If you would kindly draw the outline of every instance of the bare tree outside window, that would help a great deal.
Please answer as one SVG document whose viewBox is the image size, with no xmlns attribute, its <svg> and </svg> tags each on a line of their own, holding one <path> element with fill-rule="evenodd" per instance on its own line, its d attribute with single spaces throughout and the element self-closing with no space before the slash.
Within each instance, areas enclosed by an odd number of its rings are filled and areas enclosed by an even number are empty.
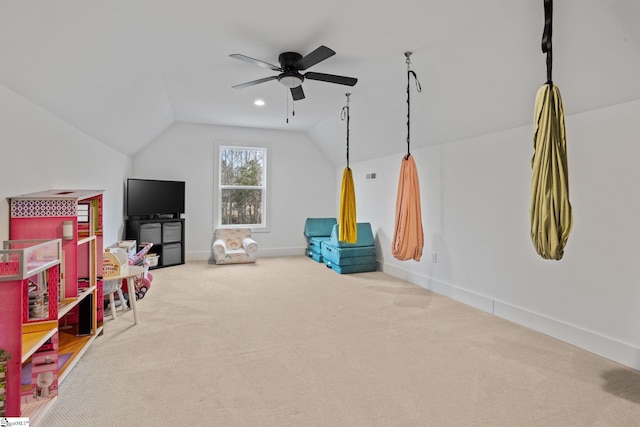
<svg viewBox="0 0 640 427">
<path fill-rule="evenodd" d="M 266 148 L 220 147 L 219 158 L 220 207 L 221 225 L 264 225 L 264 207 L 266 184 Z"/>
</svg>

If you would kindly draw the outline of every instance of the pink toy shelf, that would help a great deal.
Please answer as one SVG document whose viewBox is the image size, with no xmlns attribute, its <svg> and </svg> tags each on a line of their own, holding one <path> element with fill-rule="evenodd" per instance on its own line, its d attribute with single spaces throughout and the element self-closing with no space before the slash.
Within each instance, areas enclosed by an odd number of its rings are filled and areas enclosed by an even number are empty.
<svg viewBox="0 0 640 427">
<path fill-rule="evenodd" d="M 5 411 L 7 417 L 29 417 L 33 424 L 58 394 L 58 386 L 89 346 L 102 331 L 102 299 L 103 201 L 102 190 L 48 190 L 9 197 L 9 241 L 0 264 L 0 299 L 3 308 L 0 312 L 0 347 L 12 356 L 7 362 Z M 45 250 L 34 240 L 54 242 L 55 250 Z"/>
<path fill-rule="evenodd" d="M 62 258 L 62 244 L 60 238 L 50 240 L 29 240 L 5 241 L 0 252 L 0 299 L 2 306 L 0 313 L 0 347 L 4 353 L 11 356 L 5 363 L 3 371 L 4 392 L 3 409 L 6 417 L 34 417 L 57 396 L 58 367 L 46 366 L 44 362 L 57 361 L 58 323 L 59 268 Z M 24 387 L 21 382 L 22 372 L 32 362 L 32 358 L 37 361 L 36 354 L 42 355 L 40 366 L 32 371 L 32 377 Z"/>
</svg>

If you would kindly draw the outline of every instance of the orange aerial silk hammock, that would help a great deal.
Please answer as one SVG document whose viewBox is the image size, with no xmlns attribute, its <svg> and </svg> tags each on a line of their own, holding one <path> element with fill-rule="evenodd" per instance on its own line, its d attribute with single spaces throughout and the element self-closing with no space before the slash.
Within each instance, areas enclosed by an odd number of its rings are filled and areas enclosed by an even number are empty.
<svg viewBox="0 0 640 427">
<path fill-rule="evenodd" d="M 401 260 L 408 260 L 412 259 L 419 261 L 421 257 L 424 243 L 424 237 L 421 219 L 420 189 L 416 165 L 413 156 L 409 155 L 403 157 L 400 174 L 396 206 L 395 227 L 392 249 L 392 253 L 395 258 Z"/>
<path fill-rule="evenodd" d="M 411 51 L 405 53 L 408 65 L 407 98 L 408 110 L 407 119 L 407 154 L 403 158 L 401 166 L 396 205 L 395 226 L 392 248 L 392 255 L 398 260 L 412 260 L 419 261 L 422 255 L 424 240 L 421 209 L 419 180 L 415 162 L 409 151 L 410 139 L 410 78 L 412 74 L 415 78 L 418 91 L 421 91 L 420 85 L 414 72 L 409 69 Z"/>
</svg>

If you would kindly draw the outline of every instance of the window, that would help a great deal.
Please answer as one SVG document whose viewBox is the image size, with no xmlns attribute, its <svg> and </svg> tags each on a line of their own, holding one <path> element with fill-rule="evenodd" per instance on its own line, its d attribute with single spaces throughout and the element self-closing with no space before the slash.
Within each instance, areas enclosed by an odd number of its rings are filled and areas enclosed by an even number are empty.
<svg viewBox="0 0 640 427">
<path fill-rule="evenodd" d="M 247 147 L 220 145 L 218 150 L 217 199 L 217 226 L 240 226 L 256 228 L 265 228 L 267 224 L 266 200 L 267 196 L 267 149 L 263 147 Z"/>
<path fill-rule="evenodd" d="M 79 223 L 88 223 L 89 221 L 90 211 L 89 204 L 83 203 L 78 203 L 77 208 L 77 219 Z"/>
</svg>

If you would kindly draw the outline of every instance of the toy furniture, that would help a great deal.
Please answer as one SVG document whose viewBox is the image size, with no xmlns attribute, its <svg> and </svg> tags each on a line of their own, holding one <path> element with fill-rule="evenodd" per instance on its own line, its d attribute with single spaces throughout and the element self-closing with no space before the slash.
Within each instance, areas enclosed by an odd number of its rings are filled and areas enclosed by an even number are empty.
<svg viewBox="0 0 640 427">
<path fill-rule="evenodd" d="M 5 241 L 0 252 L 0 300 L 3 304 L 0 313 L 0 352 L 11 357 L 3 362 L 0 383 L 6 384 L 0 391 L 0 398 L 5 417 L 28 417 L 34 422 L 54 400 L 57 395 L 57 387 L 60 380 L 60 371 L 58 367 L 59 320 L 61 307 L 59 299 L 60 291 L 60 271 L 63 257 L 61 239 L 41 240 L 28 239 Z"/>
<path fill-rule="evenodd" d="M 145 267 L 141 266 L 132 265 L 121 271 L 116 275 L 104 276 L 105 281 L 111 281 L 115 282 L 115 289 L 110 288 L 111 292 L 109 295 L 109 301 L 111 306 L 112 316 L 113 320 L 117 318 L 114 298 L 113 293 L 114 291 L 121 290 L 118 294 L 122 302 L 123 308 L 126 308 L 125 301 L 121 289 L 124 280 L 132 282 L 143 277 L 145 273 Z M 133 295 L 129 294 L 129 303 L 133 312 L 134 324 L 138 324 L 137 298 Z"/>
<path fill-rule="evenodd" d="M 214 242 L 212 247 L 215 264 L 255 263 L 258 247 L 257 242 L 251 238 L 251 228 L 221 228 L 214 231 Z"/>
<path fill-rule="evenodd" d="M 135 325 L 138 323 L 138 316 L 136 300 L 142 298 L 148 287 L 150 287 L 150 281 L 144 277 L 148 271 L 148 265 L 136 265 L 130 264 L 130 256 L 121 248 L 107 248 L 103 255 L 103 268 L 104 288 L 103 293 L 109 298 L 109 302 L 113 319 L 117 318 L 114 293 L 117 293 L 120 300 L 121 308 L 126 309 L 127 303 L 123 294 L 123 285 L 127 286 L 126 292 L 129 296 L 128 301 L 133 313 Z M 135 289 L 135 294 L 132 294 L 130 289 Z M 145 288 L 141 295 L 140 288 Z"/>
<path fill-rule="evenodd" d="M 149 251 L 153 247 L 153 243 L 146 243 L 139 251 L 134 253 L 132 249 L 128 254 L 128 266 L 139 266 L 144 267 L 144 273 L 141 277 L 137 276 L 133 278 L 133 282 L 136 299 L 142 299 L 150 288 L 153 277 L 149 269 L 152 265 L 151 260 L 155 258 L 157 262 L 158 256 L 150 257 Z M 123 291 L 128 294 L 129 290 L 128 283 L 129 279 L 123 279 Z M 135 241 L 133 244 L 135 248 Z"/>
<path fill-rule="evenodd" d="M 112 320 L 117 318 L 116 308 L 117 308 L 115 300 L 114 293 L 118 294 L 120 308 L 125 311 L 128 307 L 122 290 L 122 280 L 112 280 L 108 277 L 104 277 L 103 290 L 104 298 L 108 298 L 109 304 L 111 310 Z"/>
<path fill-rule="evenodd" d="M 322 242 L 321 247 L 321 252 L 323 260 L 326 266 L 331 268 L 340 274 L 376 271 L 377 267 L 375 243 L 370 223 L 357 223 L 357 241 L 353 244 L 338 241 L 339 224 L 334 225 L 329 239 Z"/>
<path fill-rule="evenodd" d="M 305 222 L 304 235 L 307 242 L 307 246 L 305 250 L 305 255 L 318 262 L 323 262 L 321 251 L 321 242 L 329 240 L 333 226 L 338 223 L 337 222 L 336 218 L 307 218 Z"/>
<path fill-rule="evenodd" d="M 28 267 L 25 273 L 0 283 L 0 347 L 13 355 L 7 368 L 10 372 L 6 393 L 6 417 L 27 417 L 34 426 L 57 394 L 55 386 L 63 381 L 72 368 L 103 330 L 103 291 L 102 272 L 103 224 L 103 190 L 84 190 L 49 190 L 9 197 L 10 212 L 9 236 L 12 241 L 42 239 L 60 241 L 62 253 L 55 267 L 49 267 L 46 279 L 42 281 L 40 267 Z M 48 318 L 40 320 L 20 319 L 19 315 L 31 314 L 28 280 L 33 280 L 33 274 L 38 278 L 38 285 L 47 282 L 49 303 Z M 41 251 L 39 246 L 19 248 L 10 243 L 4 249 L 11 251 L 19 250 L 28 266 L 31 254 L 37 254 L 35 260 L 43 260 L 56 251 Z M 31 367 L 35 377 L 31 391 L 21 392 L 20 370 Z M 12 276 L 6 269 L 2 275 Z M 38 286 L 35 296 L 41 291 Z"/>
</svg>

